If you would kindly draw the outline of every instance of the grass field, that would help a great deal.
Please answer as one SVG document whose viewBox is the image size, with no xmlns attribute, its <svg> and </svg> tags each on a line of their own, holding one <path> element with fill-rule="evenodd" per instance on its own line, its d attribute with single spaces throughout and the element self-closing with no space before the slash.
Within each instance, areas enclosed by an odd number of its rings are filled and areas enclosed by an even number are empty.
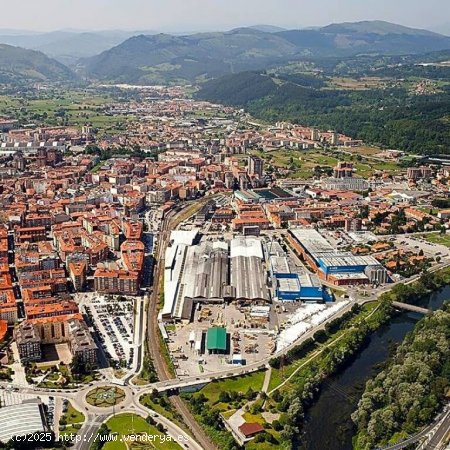
<svg viewBox="0 0 450 450">
<path fill-rule="evenodd" d="M 252 374 L 236 378 L 230 378 L 210 383 L 199 391 L 199 393 L 203 393 L 208 400 L 208 404 L 213 405 L 218 403 L 220 393 L 224 391 L 231 392 L 240 392 L 244 394 L 251 388 L 253 391 L 257 392 L 261 391 L 265 375 L 265 371 L 260 371 Z"/>
<path fill-rule="evenodd" d="M 450 234 L 432 233 L 428 233 L 430 234 L 424 234 L 420 236 L 423 239 L 431 243 L 443 245 L 447 247 L 450 247 Z"/>
<path fill-rule="evenodd" d="M 163 396 L 155 399 L 154 400 L 150 394 L 146 394 L 141 397 L 140 402 L 145 406 L 163 416 L 167 418 L 171 421 L 175 423 L 181 428 L 185 430 L 189 434 L 191 434 L 190 430 L 185 425 L 182 418 L 178 412 L 174 409 L 172 405 L 167 398 Z"/>
<path fill-rule="evenodd" d="M 118 440 L 115 442 L 109 442 L 104 445 L 103 450 L 137 450 L 152 449 L 177 450 L 181 448 L 176 442 L 171 441 L 167 441 L 167 434 L 161 433 L 153 426 L 149 424 L 140 416 L 128 413 L 117 415 L 106 422 L 108 428 L 114 433 L 118 433 Z M 149 436 L 154 438 L 140 441 L 137 438 L 135 442 L 130 441 L 130 435 L 140 435 L 144 437 Z"/>
<path fill-rule="evenodd" d="M 394 174 L 402 169 L 393 161 L 380 161 L 364 158 L 364 156 L 369 156 L 369 152 L 374 152 L 373 148 L 369 147 L 362 147 L 361 154 L 355 151 L 353 155 L 337 151 L 329 150 L 309 150 L 279 149 L 269 152 L 255 151 L 251 153 L 266 159 L 266 168 L 270 166 L 277 168 L 289 170 L 288 177 L 306 179 L 314 176 L 314 168 L 318 166 L 322 167 L 333 168 L 340 161 L 354 162 L 355 174 L 362 177 L 369 177 L 378 171 L 387 171 Z"/>
<path fill-rule="evenodd" d="M 76 410 L 69 401 L 67 411 L 63 415 L 60 420 L 62 419 L 65 423 L 65 425 L 60 424 L 60 428 L 59 433 L 61 436 L 75 434 L 79 431 L 83 422 L 85 421 L 85 417 L 80 411 Z"/>
<path fill-rule="evenodd" d="M 265 374 L 265 369 L 248 375 L 216 381 L 210 383 L 198 392 L 193 394 L 185 394 L 187 404 L 191 404 L 192 399 L 202 396 L 206 399 L 203 404 L 202 411 L 193 411 L 195 417 L 218 448 L 233 448 L 234 442 L 233 438 L 230 432 L 207 423 L 205 417 L 215 412 L 219 412 L 228 418 L 239 408 L 244 407 L 251 401 L 246 396 L 251 388 L 255 395 L 262 390 Z M 271 446 L 265 443 L 254 443 L 249 448 L 253 450 L 265 450 L 274 449 L 273 445 Z M 219 397 L 221 393 L 226 393 L 233 398 L 229 401 L 223 402 L 219 401 Z"/>
<path fill-rule="evenodd" d="M 84 415 L 79 411 L 75 409 L 71 403 L 72 402 L 69 402 L 67 411 L 65 414 L 68 423 L 73 423 L 71 424 L 78 423 L 83 423 L 85 419 Z"/>
<path fill-rule="evenodd" d="M 347 148 L 344 150 L 348 153 L 351 153 L 356 155 L 367 156 L 373 156 L 383 151 L 380 148 L 367 145 L 362 145 L 364 146 L 352 147 Z"/>
</svg>

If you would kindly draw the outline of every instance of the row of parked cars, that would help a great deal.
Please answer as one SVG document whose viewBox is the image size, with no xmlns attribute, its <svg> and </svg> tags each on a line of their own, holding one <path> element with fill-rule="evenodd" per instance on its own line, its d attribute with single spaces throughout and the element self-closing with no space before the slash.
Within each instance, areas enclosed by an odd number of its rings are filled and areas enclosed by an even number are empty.
<svg viewBox="0 0 450 450">
<path fill-rule="evenodd" d="M 49 427 L 53 428 L 54 423 L 55 403 L 55 398 L 52 396 L 50 396 L 49 399 L 46 416 Z"/>
<path fill-rule="evenodd" d="M 126 360 L 127 362 L 126 367 L 131 368 L 133 357 L 132 348 L 128 354 L 124 349 L 124 344 L 133 345 L 133 338 L 130 334 L 129 329 L 124 322 L 127 319 L 122 316 L 112 316 L 110 312 L 115 311 L 110 308 L 105 308 L 103 304 L 96 308 L 96 313 L 97 320 L 94 320 L 94 314 L 90 305 L 85 305 L 85 312 L 99 339 L 106 357 L 111 360 L 120 361 Z M 110 348 L 107 344 L 106 341 L 107 339 L 114 350 L 114 355 L 111 355 Z M 102 326 L 100 328 L 98 320 Z"/>
</svg>

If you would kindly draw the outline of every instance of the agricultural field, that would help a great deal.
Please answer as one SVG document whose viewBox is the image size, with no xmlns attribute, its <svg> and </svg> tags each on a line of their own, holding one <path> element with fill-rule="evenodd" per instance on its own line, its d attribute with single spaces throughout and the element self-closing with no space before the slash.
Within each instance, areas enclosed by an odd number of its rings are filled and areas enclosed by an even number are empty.
<svg viewBox="0 0 450 450">
<path fill-rule="evenodd" d="M 362 77 L 358 79 L 347 77 L 332 77 L 329 83 L 329 87 L 334 89 L 357 90 L 362 90 L 377 89 L 384 88 L 392 84 L 393 80 L 388 78 L 372 77 Z"/>
<path fill-rule="evenodd" d="M 99 130 L 100 134 L 112 133 L 125 130 L 125 124 L 133 119 L 128 116 L 110 116 L 105 113 L 104 106 L 113 101 L 110 97 L 89 91 L 79 90 L 73 90 L 65 92 L 49 93 L 44 93 L 39 96 L 27 97 L 19 99 L 11 96 L 0 96 L 0 116 L 10 117 L 19 120 L 21 124 L 50 125 L 48 126 L 63 125 L 74 126 L 79 128 L 88 123 Z"/>
</svg>

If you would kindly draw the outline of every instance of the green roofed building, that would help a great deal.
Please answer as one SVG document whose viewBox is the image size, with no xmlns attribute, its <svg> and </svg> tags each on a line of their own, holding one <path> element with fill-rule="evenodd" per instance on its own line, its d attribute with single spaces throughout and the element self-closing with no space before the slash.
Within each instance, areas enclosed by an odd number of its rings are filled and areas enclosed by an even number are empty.
<svg viewBox="0 0 450 450">
<path fill-rule="evenodd" d="M 227 334 L 225 328 L 218 327 L 208 328 L 207 335 L 206 343 L 207 345 L 207 349 L 209 353 L 225 353 L 227 349 Z"/>
</svg>

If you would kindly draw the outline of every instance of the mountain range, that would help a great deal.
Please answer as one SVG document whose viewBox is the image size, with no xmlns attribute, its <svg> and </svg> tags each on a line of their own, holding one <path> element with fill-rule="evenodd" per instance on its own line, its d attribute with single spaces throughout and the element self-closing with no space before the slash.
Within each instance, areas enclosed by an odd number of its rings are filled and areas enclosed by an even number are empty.
<svg viewBox="0 0 450 450">
<path fill-rule="evenodd" d="M 72 81 L 77 78 L 76 74 L 70 69 L 61 63 L 48 57 L 44 53 L 3 44 L 0 44 L 0 83 L 14 83 L 30 81 Z"/>
<path fill-rule="evenodd" d="M 125 40 L 133 36 L 145 33 L 149 35 L 156 32 L 150 31 L 128 31 L 118 30 L 96 31 L 83 32 L 71 31 L 55 31 L 46 33 L 42 33 L 18 31 L 14 33 L 12 30 L 4 30 L 0 29 L 0 43 L 43 52 L 47 55 L 67 65 L 71 65 L 76 64 L 77 60 L 81 58 L 93 56 L 120 44 Z"/>
<path fill-rule="evenodd" d="M 224 75 L 243 71 L 268 68 L 289 62 L 313 57 L 318 58 L 344 57 L 358 55 L 392 55 L 415 54 L 450 49 L 450 37 L 429 31 L 416 29 L 381 21 L 366 21 L 362 22 L 334 24 L 319 28 L 287 30 L 269 25 L 260 25 L 223 32 L 211 32 L 177 35 L 151 32 L 116 31 L 81 32 L 71 31 L 59 31 L 48 33 L 13 32 L 9 30 L 0 31 L 0 43 L 6 44 L 0 50 L 5 65 L 0 68 L 1 73 L 16 74 L 20 77 L 28 76 L 32 79 L 74 79 L 74 71 L 84 77 L 103 81 L 142 84 L 185 83 L 199 82 Z"/>
<path fill-rule="evenodd" d="M 240 71 L 258 69 L 307 57 L 330 57 L 363 54 L 385 54 L 389 55 L 422 53 L 450 48 L 450 37 L 424 30 L 415 29 L 380 21 L 334 24 L 316 29 L 274 31 L 268 32 L 253 28 L 241 28 L 226 32 L 202 33 L 185 36 L 176 36 L 164 34 L 135 36 L 115 47 L 93 57 L 80 60 L 79 64 L 88 76 L 100 79 L 121 82 L 141 83 L 191 81 L 198 81 Z"/>
</svg>

